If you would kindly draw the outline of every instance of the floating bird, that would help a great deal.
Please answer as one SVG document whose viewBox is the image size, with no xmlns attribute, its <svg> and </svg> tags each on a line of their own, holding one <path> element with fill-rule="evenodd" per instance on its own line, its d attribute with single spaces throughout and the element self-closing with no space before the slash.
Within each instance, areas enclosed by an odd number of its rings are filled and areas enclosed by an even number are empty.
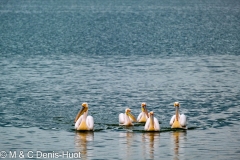
<svg viewBox="0 0 240 160">
<path fill-rule="evenodd" d="M 75 119 L 75 129 L 77 130 L 81 130 L 85 131 L 89 130 L 93 130 L 94 126 L 94 120 L 92 116 L 87 116 L 88 114 L 88 105 L 87 103 L 83 103 L 82 106 L 82 108 L 78 113 Z"/>
<path fill-rule="evenodd" d="M 148 114 L 146 106 L 146 103 L 142 103 L 141 105 L 141 109 L 142 111 L 138 116 L 137 121 L 140 122 L 144 122 L 145 123 L 146 122 L 148 118 Z"/>
<path fill-rule="evenodd" d="M 170 124 L 171 128 L 180 128 L 187 129 L 187 120 L 185 115 L 183 114 L 180 115 L 179 110 L 179 106 L 180 106 L 179 102 L 175 102 L 174 105 L 176 109 L 176 114 L 172 116 L 171 121 L 170 119 Z"/>
<path fill-rule="evenodd" d="M 144 130 L 147 131 L 160 131 L 160 126 L 158 121 L 157 118 L 154 117 L 154 112 L 152 111 L 150 112 L 149 113 L 149 118 L 147 120 L 145 124 Z"/>
<path fill-rule="evenodd" d="M 120 113 L 119 116 L 119 124 L 122 125 L 131 126 L 134 124 L 131 122 L 136 122 L 137 121 L 134 115 L 132 115 L 131 110 L 128 108 L 125 109 L 125 115 L 124 113 Z"/>
</svg>

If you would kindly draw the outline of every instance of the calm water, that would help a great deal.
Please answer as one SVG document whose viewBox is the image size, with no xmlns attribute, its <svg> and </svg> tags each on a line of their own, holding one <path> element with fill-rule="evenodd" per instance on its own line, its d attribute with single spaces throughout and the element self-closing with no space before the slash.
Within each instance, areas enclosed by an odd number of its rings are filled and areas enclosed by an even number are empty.
<svg viewBox="0 0 240 160">
<path fill-rule="evenodd" d="M 15 151 L 18 158 L 22 155 L 26 158 L 43 159 L 72 159 L 70 155 L 63 157 L 50 157 L 44 158 L 40 153 L 50 154 L 57 153 L 81 153 L 81 159 L 171 159 L 175 160 L 206 159 L 238 159 L 240 155 L 240 139 L 239 135 L 240 107 L 240 6 L 239 0 L 181 1 L 158 1 L 152 0 L 140 1 L 88 0 L 84 1 L 64 0 L 38 1 L 28 0 L 1 0 L 0 5 L 0 151 L 0 157 L 7 153 L 8 160 L 11 152 Z M 143 132 L 143 124 L 137 124 L 133 127 L 127 128 L 118 125 L 118 114 L 124 111 L 126 107 L 130 107 L 135 116 L 139 115 L 141 102 L 146 102 L 149 111 L 154 111 L 156 117 L 160 122 L 161 132 L 155 133 Z M 83 101 L 89 103 L 89 114 L 93 116 L 95 121 L 95 132 L 75 132 L 73 121 Z M 169 121 L 174 112 L 173 102 L 179 101 L 181 105 L 180 111 L 188 117 L 188 132 L 170 130 Z"/>
</svg>

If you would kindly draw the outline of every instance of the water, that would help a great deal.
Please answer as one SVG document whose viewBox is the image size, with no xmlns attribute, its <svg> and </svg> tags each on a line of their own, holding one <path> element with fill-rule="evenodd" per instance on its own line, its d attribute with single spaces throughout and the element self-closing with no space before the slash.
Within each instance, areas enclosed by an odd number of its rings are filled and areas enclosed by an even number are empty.
<svg viewBox="0 0 240 160">
<path fill-rule="evenodd" d="M 239 124 L 240 116 L 240 56 L 240 20 L 240 3 L 236 0 L 226 1 L 222 0 L 214 1 L 111 1 L 63 1 L 8 1 L 2 0 L 0 4 L 0 55 L 0 149 L 1 157 L 5 151 L 9 159 L 10 153 L 15 151 L 18 158 L 22 155 L 26 158 L 43 159 L 74 159 L 66 153 L 81 153 L 81 159 L 172 159 L 176 160 L 195 159 L 238 159 L 240 152 Z M 133 127 L 127 128 L 118 125 L 118 114 L 124 112 L 126 107 L 130 107 L 135 116 L 139 115 L 141 102 L 146 102 L 149 111 L 154 111 L 156 118 L 160 121 L 161 131 L 157 133 L 143 132 L 143 124 L 137 124 Z M 93 116 L 95 121 L 95 132 L 75 132 L 73 121 L 83 102 L 89 102 L 89 114 Z M 180 111 L 188 117 L 188 128 L 187 132 L 171 130 L 168 123 L 174 112 L 173 102 L 179 101 L 181 105 Z M 66 155 L 63 157 L 56 157 L 57 153 Z M 49 155 L 45 158 L 44 153 Z M 55 157 L 48 157 L 55 154 Z"/>
</svg>

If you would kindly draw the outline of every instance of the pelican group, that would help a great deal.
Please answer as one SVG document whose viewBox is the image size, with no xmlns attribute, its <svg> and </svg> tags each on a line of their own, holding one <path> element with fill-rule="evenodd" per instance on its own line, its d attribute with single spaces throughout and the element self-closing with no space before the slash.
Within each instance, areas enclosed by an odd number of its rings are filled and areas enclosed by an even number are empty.
<svg viewBox="0 0 240 160">
<path fill-rule="evenodd" d="M 94 120 L 92 116 L 88 116 L 88 105 L 87 103 L 83 103 L 82 106 L 82 108 L 78 113 L 76 117 L 74 123 L 75 121 L 75 128 L 76 130 L 87 131 L 93 130 L 94 126 Z"/>
<path fill-rule="evenodd" d="M 133 126 L 134 124 L 132 123 L 136 122 L 145 123 L 144 130 L 147 131 L 160 131 L 160 125 L 158 119 L 154 116 L 154 112 L 152 111 L 148 113 L 146 106 L 146 103 L 143 102 L 141 105 L 141 112 L 136 119 L 134 115 L 131 113 L 131 109 L 130 108 L 126 108 L 124 113 L 120 113 L 119 116 L 119 125 L 129 126 Z M 89 131 L 94 129 L 94 120 L 92 116 L 88 115 L 88 104 L 86 103 L 82 103 L 82 108 L 78 113 L 76 116 L 75 121 L 75 128 L 76 130 L 85 131 Z M 175 111 L 175 115 L 173 115 L 170 121 L 170 125 L 172 129 L 173 128 L 187 129 L 187 120 L 185 115 L 179 113 L 179 109 L 180 105 L 178 101 L 174 103 Z"/>
<path fill-rule="evenodd" d="M 179 108 L 180 106 L 179 102 L 175 102 L 174 104 L 175 110 L 175 115 L 173 115 L 170 121 L 170 124 L 171 128 L 178 128 L 187 129 L 187 120 L 185 115 L 184 114 L 180 114 L 179 112 Z"/>
</svg>

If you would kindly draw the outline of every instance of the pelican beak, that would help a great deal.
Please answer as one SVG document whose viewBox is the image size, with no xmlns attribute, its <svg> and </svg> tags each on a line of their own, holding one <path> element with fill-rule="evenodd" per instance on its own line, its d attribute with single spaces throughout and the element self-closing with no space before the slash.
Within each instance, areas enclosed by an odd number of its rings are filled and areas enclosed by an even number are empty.
<svg viewBox="0 0 240 160">
<path fill-rule="evenodd" d="M 142 112 L 144 112 L 147 116 L 149 118 L 148 112 L 146 107 L 146 103 L 142 103 Z"/>
<path fill-rule="evenodd" d="M 152 110 L 150 113 L 149 111 L 150 124 L 149 129 L 150 131 L 154 131 L 154 114 Z"/>
<path fill-rule="evenodd" d="M 149 118 L 148 112 L 146 106 L 144 106 L 143 109 L 148 118 Z"/>
<path fill-rule="evenodd" d="M 134 121 L 132 122 L 137 122 L 137 120 L 134 115 L 130 112 L 127 112 L 127 115 Z"/>
<path fill-rule="evenodd" d="M 87 109 L 86 107 L 82 107 L 82 108 L 78 113 L 76 117 L 74 122 L 76 122 L 79 118 L 80 116 L 84 114 L 85 111 L 86 113 Z"/>
</svg>

